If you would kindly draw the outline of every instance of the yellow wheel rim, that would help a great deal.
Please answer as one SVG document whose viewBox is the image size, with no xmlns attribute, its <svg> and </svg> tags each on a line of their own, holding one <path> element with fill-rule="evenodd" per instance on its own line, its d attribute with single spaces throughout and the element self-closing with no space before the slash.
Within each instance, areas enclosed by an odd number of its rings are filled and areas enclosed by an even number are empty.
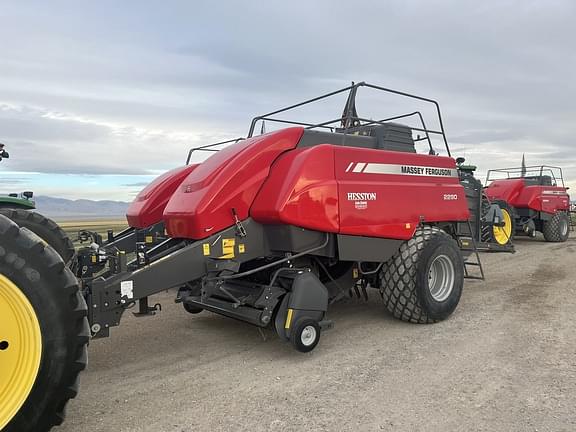
<svg viewBox="0 0 576 432">
<path fill-rule="evenodd" d="M 503 227 L 494 226 L 493 229 L 494 238 L 497 243 L 501 245 L 505 245 L 510 241 L 512 233 L 512 221 L 511 217 L 509 213 L 506 209 L 501 209 L 503 217 L 504 225 Z"/>
<path fill-rule="evenodd" d="M 13 419 L 28 397 L 38 374 L 41 359 L 42 345 L 40 326 L 35 311 L 27 298 L 13 282 L 5 276 L 0 273 L 0 431 Z"/>
</svg>

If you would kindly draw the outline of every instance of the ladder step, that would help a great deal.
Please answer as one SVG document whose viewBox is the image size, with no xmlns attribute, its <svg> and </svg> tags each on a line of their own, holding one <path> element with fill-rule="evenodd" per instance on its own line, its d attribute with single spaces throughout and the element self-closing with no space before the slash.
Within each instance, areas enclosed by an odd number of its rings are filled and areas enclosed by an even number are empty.
<svg viewBox="0 0 576 432">
<path fill-rule="evenodd" d="M 473 235 L 465 236 L 467 235 L 463 235 L 458 238 L 458 241 L 462 250 L 472 251 L 476 258 L 475 262 L 473 261 L 464 261 L 464 279 L 484 280 L 485 279 L 480 257 L 478 251 L 476 240 Z M 478 267 L 480 275 L 478 276 L 472 275 L 468 273 L 467 267 L 470 266 Z M 469 234 L 473 234 L 472 228 L 471 221 L 469 220 L 467 222 Z"/>
</svg>

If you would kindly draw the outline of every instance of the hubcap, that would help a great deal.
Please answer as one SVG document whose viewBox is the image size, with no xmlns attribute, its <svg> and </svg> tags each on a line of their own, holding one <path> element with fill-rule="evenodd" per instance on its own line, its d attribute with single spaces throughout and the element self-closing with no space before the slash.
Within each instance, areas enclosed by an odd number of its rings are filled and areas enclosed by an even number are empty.
<svg viewBox="0 0 576 432">
<path fill-rule="evenodd" d="M 0 431 L 13 419 L 26 400 L 36 379 L 40 365 L 42 346 L 40 326 L 35 311 L 26 297 L 14 283 L 4 275 L 0 274 L 0 427 Z"/>
<path fill-rule="evenodd" d="M 567 224 L 566 220 L 561 220 L 560 231 L 561 229 L 561 236 L 563 237 L 567 235 L 568 231 L 568 222 Z"/>
<path fill-rule="evenodd" d="M 438 255 L 431 263 L 428 276 L 428 286 L 433 299 L 439 302 L 446 300 L 453 290 L 455 279 L 454 267 L 449 257 L 445 255 Z"/>
<path fill-rule="evenodd" d="M 500 227 L 494 226 L 493 229 L 494 238 L 497 243 L 501 245 L 504 245 L 508 243 L 511 237 L 512 231 L 512 221 L 511 217 L 509 213 L 506 209 L 501 209 L 503 217 L 504 226 Z"/>
<path fill-rule="evenodd" d="M 313 344 L 316 339 L 317 335 L 317 332 L 315 327 L 310 325 L 304 328 L 301 334 L 301 341 L 304 346 L 309 346 Z"/>
</svg>

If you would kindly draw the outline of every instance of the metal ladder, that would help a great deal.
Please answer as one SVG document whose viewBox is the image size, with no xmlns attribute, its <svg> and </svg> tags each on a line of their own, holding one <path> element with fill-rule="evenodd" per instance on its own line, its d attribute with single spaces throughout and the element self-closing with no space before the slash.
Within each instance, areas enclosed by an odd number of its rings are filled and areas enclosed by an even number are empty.
<svg viewBox="0 0 576 432">
<path fill-rule="evenodd" d="M 467 261 L 469 260 L 464 261 L 464 278 L 467 279 L 481 280 L 485 280 L 485 277 L 480 257 L 478 252 L 476 240 L 474 237 L 470 221 L 469 219 L 467 222 L 470 234 L 470 238 L 472 242 L 472 254 L 469 256 L 475 255 L 477 261 Z M 479 267 L 480 272 L 480 276 L 472 275 L 468 270 L 467 266 Z"/>
</svg>

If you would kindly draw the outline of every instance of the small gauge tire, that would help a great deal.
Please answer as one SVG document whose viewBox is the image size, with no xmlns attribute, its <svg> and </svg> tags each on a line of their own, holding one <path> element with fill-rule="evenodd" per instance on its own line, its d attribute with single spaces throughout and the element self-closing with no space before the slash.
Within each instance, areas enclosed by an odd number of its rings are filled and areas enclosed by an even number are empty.
<svg viewBox="0 0 576 432">
<path fill-rule="evenodd" d="M 196 314 L 201 313 L 204 309 L 198 306 L 183 302 L 183 307 L 185 310 L 187 312 L 191 314 Z"/>
<path fill-rule="evenodd" d="M 296 323 L 291 332 L 290 338 L 292 344 L 297 351 L 304 353 L 312 351 L 317 345 L 320 339 L 321 331 L 319 324 L 314 319 L 302 318 Z"/>
</svg>

